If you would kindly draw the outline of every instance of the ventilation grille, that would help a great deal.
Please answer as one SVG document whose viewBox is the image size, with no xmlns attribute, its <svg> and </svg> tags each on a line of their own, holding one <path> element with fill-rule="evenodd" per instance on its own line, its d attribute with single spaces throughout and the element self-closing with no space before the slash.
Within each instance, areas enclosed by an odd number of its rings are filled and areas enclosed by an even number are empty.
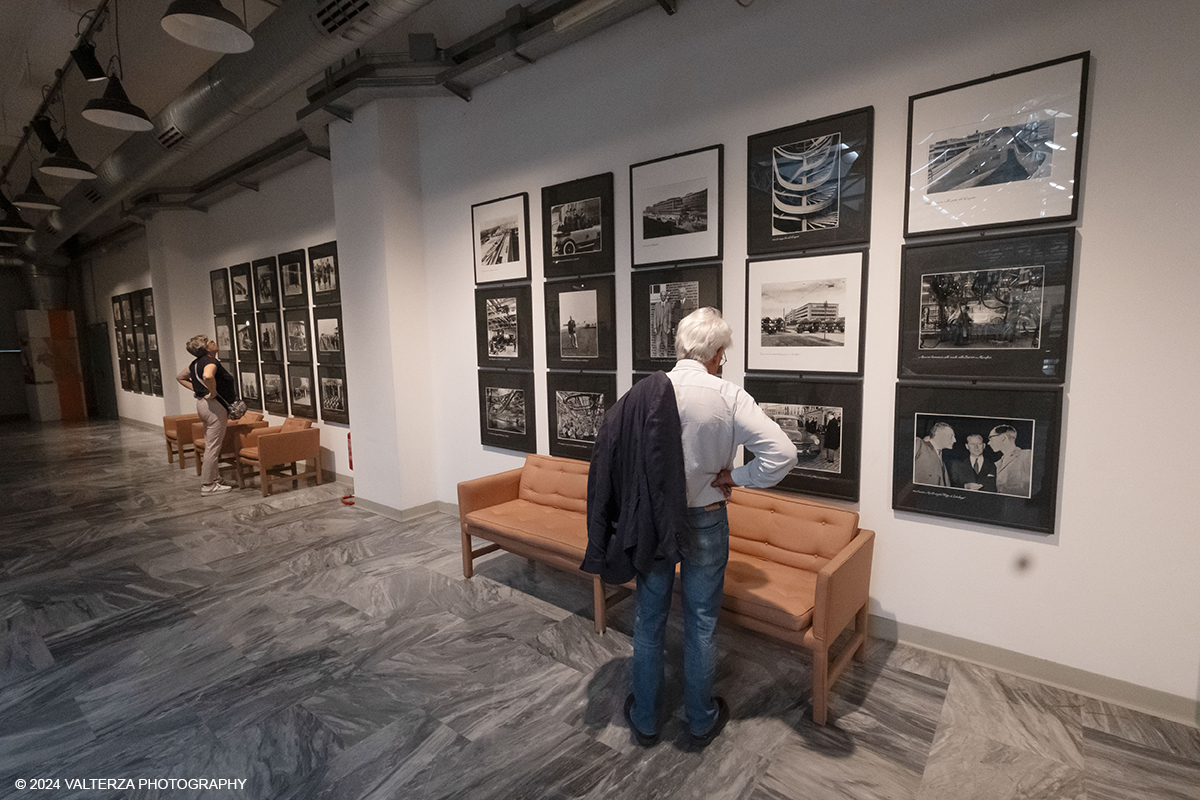
<svg viewBox="0 0 1200 800">
<path fill-rule="evenodd" d="M 178 128 L 173 125 L 158 133 L 157 140 L 165 149 L 170 150 L 176 147 L 185 141 L 186 137 Z"/>
<path fill-rule="evenodd" d="M 84 197 L 92 203 L 97 204 L 101 202 L 104 198 L 100 193 L 93 188 L 89 188 L 84 194 Z"/>
<path fill-rule="evenodd" d="M 370 5 L 369 0 L 330 0 L 317 10 L 317 20 L 328 33 L 333 34 L 351 21 L 360 13 L 367 9 Z"/>
<path fill-rule="evenodd" d="M 45 229 L 50 236 L 57 236 L 60 230 L 47 220 L 45 223 Z"/>
</svg>

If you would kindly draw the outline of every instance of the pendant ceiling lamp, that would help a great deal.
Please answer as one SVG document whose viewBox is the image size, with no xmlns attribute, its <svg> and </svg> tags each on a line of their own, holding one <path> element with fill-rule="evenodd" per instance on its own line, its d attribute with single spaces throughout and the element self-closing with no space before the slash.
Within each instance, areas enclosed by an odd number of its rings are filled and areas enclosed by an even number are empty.
<svg viewBox="0 0 1200 800">
<path fill-rule="evenodd" d="M 16 237 L 8 233 L 0 233 L 0 249 L 7 248 L 17 248 L 19 245 Z"/>
<path fill-rule="evenodd" d="M 118 77 L 114 74 L 110 76 L 103 96 L 89 101 L 82 112 L 83 117 L 97 124 L 112 128 L 133 131 L 148 131 L 154 127 L 147 113 L 129 100 Z"/>
<path fill-rule="evenodd" d="M 253 47 L 254 42 L 243 21 L 224 7 L 219 0 L 173 0 L 161 20 L 161 26 L 171 36 L 192 46 L 221 53 L 240 53 L 248 51 Z"/>
<path fill-rule="evenodd" d="M 90 82 L 103 81 L 107 76 L 104 69 L 95 56 L 95 44 L 85 39 L 69 54 L 85 79 Z"/>
<path fill-rule="evenodd" d="M 81 180 L 87 180 L 94 179 L 98 176 L 88 164 L 77 157 L 65 136 L 61 139 L 59 147 L 53 155 L 46 158 L 39 167 L 40 171 L 51 176 Z"/>
<path fill-rule="evenodd" d="M 0 193 L 0 209 L 4 211 L 4 216 L 0 223 L 0 231 L 23 234 L 33 233 L 36 230 L 22 218 L 18 209 Z"/>
<path fill-rule="evenodd" d="M 50 211 L 60 209 L 60 204 L 45 193 L 35 177 L 31 175 L 27 186 L 24 192 L 16 196 L 12 201 L 14 205 L 20 208 L 43 211 Z"/>
</svg>

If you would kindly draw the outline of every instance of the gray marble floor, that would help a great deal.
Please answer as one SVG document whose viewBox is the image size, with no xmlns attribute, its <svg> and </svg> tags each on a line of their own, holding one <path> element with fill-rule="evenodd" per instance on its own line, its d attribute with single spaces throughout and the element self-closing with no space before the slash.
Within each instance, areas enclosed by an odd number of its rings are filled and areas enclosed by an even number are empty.
<svg viewBox="0 0 1200 800">
<path fill-rule="evenodd" d="M 836 685 L 829 726 L 810 723 L 810 658 L 768 638 L 722 627 L 718 687 L 733 709 L 729 727 L 706 751 L 691 752 L 678 714 L 665 721 L 662 742 L 650 750 L 634 745 L 621 715 L 630 654 L 631 600 L 617 604 L 606 636 L 590 631 L 590 582 L 500 552 L 480 560 L 474 580 L 462 579 L 456 518 L 436 514 L 404 525 L 338 502 L 346 487 L 331 485 L 284 491 L 264 500 L 255 488 L 204 499 L 194 472 L 167 466 L 160 435 L 128 424 L 48 425 L 5 423 L 0 432 L 0 797 L 493 798 L 776 798 L 995 799 L 1200 798 L 1200 730 L 910 647 L 871 640 L 868 661 L 851 668 Z M 239 791 L 67 788 L 67 779 L 244 779 Z M 18 791 L 16 780 L 59 779 L 59 789 Z M 677 688 L 667 708 L 680 706 Z"/>
</svg>

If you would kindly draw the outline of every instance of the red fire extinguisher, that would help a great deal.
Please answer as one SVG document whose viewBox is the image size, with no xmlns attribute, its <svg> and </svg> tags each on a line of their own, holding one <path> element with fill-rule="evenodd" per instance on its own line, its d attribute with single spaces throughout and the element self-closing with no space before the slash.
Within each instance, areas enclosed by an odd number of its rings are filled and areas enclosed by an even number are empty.
<svg viewBox="0 0 1200 800">
<path fill-rule="evenodd" d="M 348 461 L 349 469 L 353 472 L 353 461 L 351 439 L 351 435 L 349 431 L 347 434 L 347 443 Z M 350 494 L 342 497 L 341 502 L 346 505 L 354 505 L 354 495 Z"/>
</svg>

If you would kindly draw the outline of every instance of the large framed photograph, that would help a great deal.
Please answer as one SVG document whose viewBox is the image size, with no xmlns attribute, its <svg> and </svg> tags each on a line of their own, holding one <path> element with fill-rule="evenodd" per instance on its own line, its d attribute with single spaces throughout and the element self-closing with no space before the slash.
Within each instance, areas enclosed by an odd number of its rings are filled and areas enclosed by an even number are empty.
<svg viewBox="0 0 1200 800">
<path fill-rule="evenodd" d="M 336 304 L 340 304 L 340 282 L 336 241 L 331 241 L 308 249 L 311 272 L 312 299 L 314 306 Z"/>
<path fill-rule="evenodd" d="M 266 411 L 275 414 L 286 417 L 289 409 L 288 399 L 289 395 L 284 365 L 280 363 L 263 363 L 261 367 L 262 387 L 262 401 Z"/>
<path fill-rule="evenodd" d="M 817 247 L 853 245 L 869 241 L 874 118 L 874 107 L 867 107 L 754 135 L 748 137 L 747 253 L 753 255 L 801 251 Z"/>
<path fill-rule="evenodd" d="M 480 369 L 478 373 L 479 389 L 480 433 L 482 445 L 529 453 L 536 453 L 536 424 L 534 394 L 534 377 L 533 372 Z"/>
<path fill-rule="evenodd" d="M 275 256 L 256 260 L 251 263 L 256 307 L 258 311 L 271 310 L 278 310 L 281 306 L 277 262 Z"/>
<path fill-rule="evenodd" d="M 905 237 L 1042 222 L 1075 220 L 1081 191 L 1081 165 L 1086 91 L 1090 53 L 1083 53 L 912 96 L 909 102 Z"/>
<path fill-rule="evenodd" d="M 278 255 L 282 303 L 284 308 L 307 308 L 309 304 L 306 259 L 305 250 L 295 250 Z"/>
<path fill-rule="evenodd" d="M 1064 378 L 1076 231 L 1066 227 L 1042 233 L 995 236 L 948 243 L 907 245 L 903 248 L 899 359 L 900 378 L 960 378 L 1062 383 Z"/>
<path fill-rule="evenodd" d="M 325 365 L 339 365 L 344 363 L 344 354 L 341 305 L 317 306 L 314 310 L 315 339 L 318 363 Z"/>
<path fill-rule="evenodd" d="M 867 251 L 863 249 L 842 253 L 775 260 L 747 261 L 746 366 L 747 371 L 861 374 L 864 338 L 867 270 Z"/>
<path fill-rule="evenodd" d="M 605 414 L 615 404 L 617 388 L 615 374 L 568 373 L 551 371 L 547 373 L 547 412 L 549 423 L 550 455 L 590 461 L 594 444 Z"/>
<path fill-rule="evenodd" d="M 543 269 L 545 278 L 615 272 L 614 199 L 613 174 L 611 172 L 542 188 Z"/>
<path fill-rule="evenodd" d="M 472 232 L 476 283 L 530 279 L 529 218 L 529 198 L 526 192 L 472 205 Z"/>
<path fill-rule="evenodd" d="M 633 370 L 650 372 L 661 369 L 669 371 L 676 361 L 675 334 L 679 321 L 698 308 L 711 307 L 720 310 L 722 301 L 722 268 L 720 264 L 633 272 L 632 277 Z"/>
<path fill-rule="evenodd" d="M 234 333 L 236 354 L 239 361 L 245 360 L 258 361 L 257 324 L 253 313 L 248 314 L 238 314 L 234 316 L 235 329 Z"/>
<path fill-rule="evenodd" d="M 970 387 L 959 384 L 901 384 L 897 385 L 892 508 L 1050 534 L 1054 532 L 1058 484 L 1062 394 L 1061 388 Z"/>
<path fill-rule="evenodd" d="M 308 309 L 289 309 L 284 311 L 284 345 L 288 362 L 312 363 L 312 350 L 310 328 L 310 319 Z"/>
<path fill-rule="evenodd" d="M 316 400 L 316 387 L 312 365 L 304 363 L 287 363 L 287 389 L 290 400 L 292 416 L 310 419 L 317 419 Z"/>
<path fill-rule="evenodd" d="M 283 329 L 279 310 L 259 311 L 258 316 L 258 343 L 260 356 L 263 363 L 281 363 L 284 359 Z"/>
<path fill-rule="evenodd" d="M 478 365 L 482 367 L 533 369 L 533 329 L 531 287 L 526 285 L 477 288 L 475 294 L 476 332 Z"/>
<path fill-rule="evenodd" d="M 252 284 L 251 265 L 247 263 L 229 267 L 230 282 L 232 298 L 232 306 L 235 313 L 244 313 L 253 312 L 254 308 Z"/>
<path fill-rule="evenodd" d="M 338 366 L 323 366 L 318 366 L 318 380 L 319 384 L 322 421 L 349 425 L 348 395 L 345 368 Z"/>
<path fill-rule="evenodd" d="M 214 316 L 229 314 L 231 309 L 230 300 L 230 289 L 228 269 L 223 268 L 210 271 L 210 283 Z"/>
<path fill-rule="evenodd" d="M 214 317 L 214 324 L 216 340 L 219 348 L 218 357 L 222 362 L 230 362 L 234 357 L 234 330 L 232 317 L 227 314 Z"/>
<path fill-rule="evenodd" d="M 548 369 L 580 369 L 600 371 L 616 370 L 615 298 L 615 280 L 613 276 L 602 276 L 578 280 L 545 282 L 545 297 L 547 365 Z"/>
<path fill-rule="evenodd" d="M 259 375 L 259 366 L 257 361 L 249 360 L 243 360 L 238 362 L 238 382 L 241 398 L 249 409 L 263 410 L 262 398 Z"/>
<path fill-rule="evenodd" d="M 826 379 L 822 380 L 801 380 L 747 376 L 743 386 L 767 415 L 777 423 L 797 448 L 799 462 L 775 488 L 787 491 L 855 501 L 859 500 L 863 388 L 861 380 Z"/>
<path fill-rule="evenodd" d="M 631 165 L 630 172 L 632 267 L 638 267 L 721 259 L 723 239 L 723 144 Z"/>
</svg>

